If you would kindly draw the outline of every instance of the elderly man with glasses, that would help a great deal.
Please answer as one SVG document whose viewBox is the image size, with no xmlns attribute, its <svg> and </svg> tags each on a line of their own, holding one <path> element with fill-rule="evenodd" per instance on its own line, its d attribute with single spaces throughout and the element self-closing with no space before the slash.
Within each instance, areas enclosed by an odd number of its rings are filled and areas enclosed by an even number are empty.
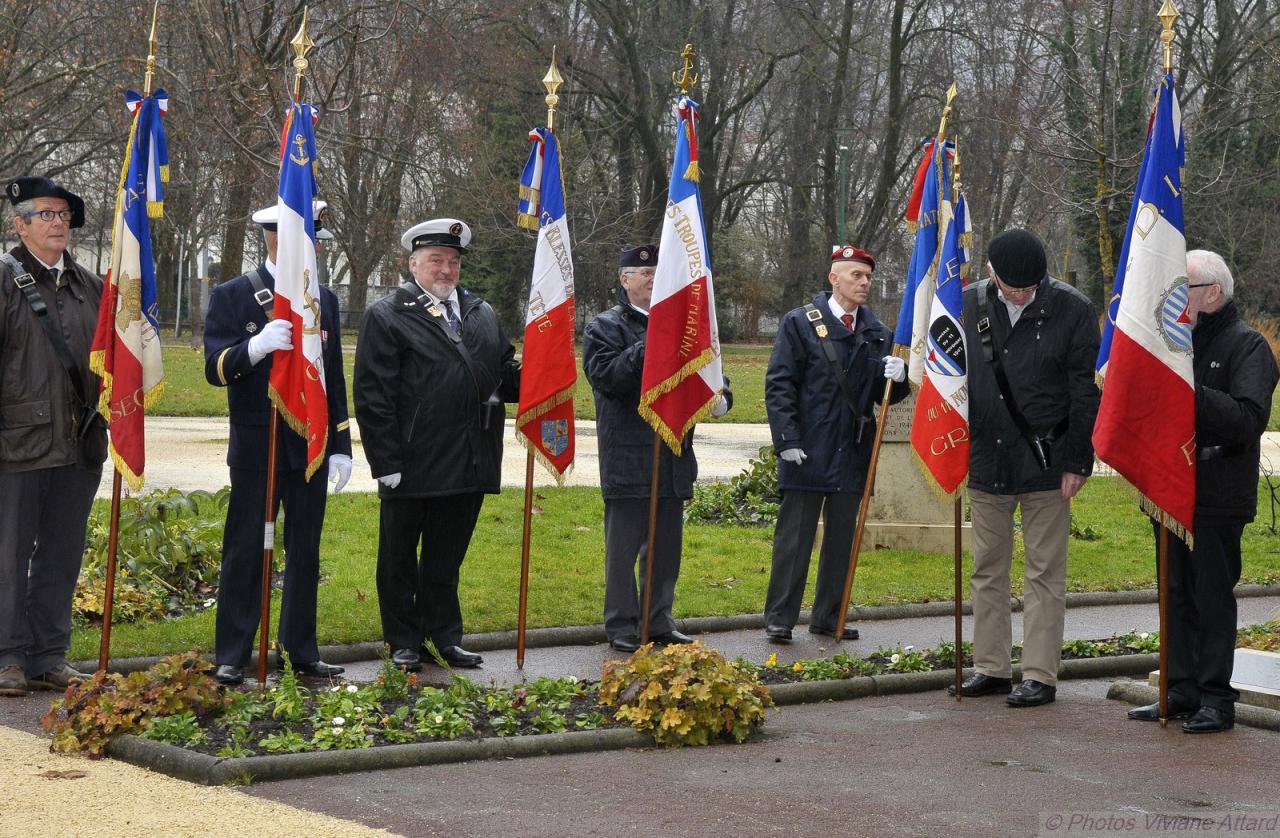
<svg viewBox="0 0 1280 838">
<path fill-rule="evenodd" d="M 1095 307 L 1081 292 L 1047 275 L 1047 256 L 1040 240 L 1028 230 L 1008 229 L 988 242 L 988 279 L 965 288 L 962 312 L 969 355 L 970 493 L 974 566 L 971 584 L 975 625 L 973 642 L 975 673 L 960 686 L 962 696 L 1008 694 L 1007 703 L 1018 708 L 1054 702 L 1065 616 L 1065 583 L 1071 500 L 1091 474 L 1094 458 L 1091 436 L 1100 399 L 1093 372 L 1101 338 Z M 1020 506 L 1025 549 L 1023 681 L 1015 690 L 1012 685 L 1010 597 L 1014 512 Z"/>
<path fill-rule="evenodd" d="M 64 660 L 70 643 L 72 599 L 84 551 L 87 520 L 107 450 L 105 426 L 96 413 L 99 378 L 90 371 L 88 362 L 102 288 L 101 278 L 77 264 L 69 250 L 70 230 L 84 226 L 84 200 L 46 177 L 18 177 L 7 184 L 6 193 L 12 205 L 13 227 L 21 243 L 0 258 L 0 696 L 23 696 L 31 689 L 61 690 L 84 677 Z"/>
</svg>

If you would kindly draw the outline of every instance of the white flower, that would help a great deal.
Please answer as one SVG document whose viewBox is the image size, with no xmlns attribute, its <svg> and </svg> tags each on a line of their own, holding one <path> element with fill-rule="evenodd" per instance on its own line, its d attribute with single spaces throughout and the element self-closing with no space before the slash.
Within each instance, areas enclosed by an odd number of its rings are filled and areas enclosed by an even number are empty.
<svg viewBox="0 0 1280 838">
<path fill-rule="evenodd" d="M 335 685 L 330 688 L 330 692 L 336 692 L 340 690 L 339 686 Z"/>
<path fill-rule="evenodd" d="M 345 717 L 338 716 L 333 718 L 333 724 L 336 726 L 341 726 L 345 724 Z"/>
<path fill-rule="evenodd" d="M 444 719 L 443 714 L 438 714 L 434 716 L 434 721 L 438 724 L 443 723 Z"/>
<path fill-rule="evenodd" d="M 895 653 L 891 656 L 890 661 L 891 664 L 896 664 L 900 662 L 901 658 L 900 654 Z"/>
<path fill-rule="evenodd" d="M 1150 632 L 1143 632 L 1139 634 L 1139 638 L 1143 640 L 1147 640 L 1150 636 Z"/>
<path fill-rule="evenodd" d="M 349 693 L 354 693 L 358 692 L 358 687 L 353 684 L 348 684 L 346 687 L 346 691 Z"/>
<path fill-rule="evenodd" d="M 911 645 L 907 645 L 909 646 L 904 647 L 904 652 L 909 652 L 913 650 L 915 646 Z"/>
<path fill-rule="evenodd" d="M 341 727 L 333 727 L 331 730 L 332 735 L 336 737 L 338 736 L 342 736 L 345 730 Z"/>
<path fill-rule="evenodd" d="M 579 683 L 579 679 L 575 676 L 569 675 L 564 679 L 571 683 Z"/>
</svg>

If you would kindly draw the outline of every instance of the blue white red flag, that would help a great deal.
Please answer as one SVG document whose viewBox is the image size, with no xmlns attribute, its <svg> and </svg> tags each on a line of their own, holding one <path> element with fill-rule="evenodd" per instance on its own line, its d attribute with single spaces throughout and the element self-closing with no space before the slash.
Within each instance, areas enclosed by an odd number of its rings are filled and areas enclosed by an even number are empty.
<svg viewBox="0 0 1280 838">
<path fill-rule="evenodd" d="M 318 111 L 311 104 L 292 102 L 282 132 L 277 231 L 278 238 L 273 318 L 292 322 L 292 349 L 273 352 L 268 393 L 286 423 L 307 442 L 306 479 L 310 479 L 324 460 L 327 443 L 328 424 L 319 279 L 316 262 L 313 204 L 315 196 L 314 162 L 316 157 L 315 127 Z"/>
<path fill-rule="evenodd" d="M 915 241 L 908 269 L 902 305 L 895 329 L 894 343 L 908 347 L 907 365 L 909 381 L 914 389 L 920 386 L 923 376 L 926 346 L 924 340 L 931 322 L 932 300 L 937 285 L 938 251 L 944 229 L 951 216 L 950 195 L 950 164 L 954 147 L 950 140 L 940 146 L 934 138 L 925 142 L 923 159 L 917 169 L 908 206 L 908 224 L 915 232 Z"/>
<path fill-rule="evenodd" d="M 709 415 L 724 386 L 710 261 L 699 189 L 696 127 L 698 104 L 683 94 L 677 102 L 676 146 L 651 300 L 639 412 L 675 453 L 680 454 L 684 437 L 696 422 Z"/>
<path fill-rule="evenodd" d="M 555 476 L 559 484 L 572 466 L 575 450 L 575 435 L 573 393 L 578 375 L 574 349 L 575 309 L 574 276 L 557 140 L 550 128 L 536 128 L 528 134 L 533 146 L 521 180 L 518 224 L 525 227 L 529 218 L 534 220 L 538 235 L 525 325 L 519 405 L 515 424 L 524 444 Z"/>
<path fill-rule="evenodd" d="M 114 215 L 111 264 L 105 281 L 89 364 L 101 378 L 98 409 L 109 425 L 110 455 L 116 468 L 135 492 L 143 486 L 145 462 L 144 417 L 164 390 L 161 346 L 158 333 L 156 281 L 149 220 L 163 216 L 163 183 L 168 177 L 168 157 L 162 119 L 168 108 L 168 95 L 161 89 L 146 98 L 131 90 L 126 93 L 126 104 L 133 117 L 126 158 L 121 172 Z"/>
<path fill-rule="evenodd" d="M 968 235 L 966 205 L 962 195 L 957 195 L 953 214 L 943 233 L 928 327 L 922 341 L 925 347 L 922 381 L 917 391 L 911 434 L 913 449 L 933 480 L 947 494 L 955 493 L 968 473 L 969 454 L 967 366 L 966 342 L 961 320 L 964 280 L 968 260 L 966 249 Z"/>
<path fill-rule="evenodd" d="M 1189 297 L 1180 174 L 1186 157 L 1180 111 L 1172 73 L 1165 75 L 1156 90 L 1155 115 L 1148 132 L 1145 151 L 1117 274 L 1105 332 L 1109 355 L 1099 358 L 1099 370 L 1106 378 L 1092 440 L 1098 455 L 1139 490 L 1143 509 L 1190 544 L 1195 504 L 1195 398 L 1192 347 L 1192 326 L 1187 314 Z"/>
</svg>

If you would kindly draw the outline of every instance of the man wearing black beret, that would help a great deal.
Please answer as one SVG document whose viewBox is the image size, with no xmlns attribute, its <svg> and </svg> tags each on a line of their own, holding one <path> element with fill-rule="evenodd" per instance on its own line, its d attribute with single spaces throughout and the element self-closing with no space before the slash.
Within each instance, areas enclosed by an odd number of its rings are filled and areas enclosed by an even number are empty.
<svg viewBox="0 0 1280 838">
<path fill-rule="evenodd" d="M 620 253 L 618 303 L 590 321 L 583 336 L 583 367 L 592 388 L 596 406 L 601 490 L 605 505 L 605 573 L 604 626 L 612 648 L 629 654 L 640 647 L 642 589 L 637 586 L 637 565 L 643 576 L 649 550 L 647 544 L 654 430 L 638 413 L 650 306 L 658 255 L 655 243 L 624 248 Z M 657 545 L 649 621 L 651 642 L 666 644 L 691 642 L 690 638 L 677 630 L 671 613 L 680 566 L 682 546 L 683 501 L 690 499 L 698 471 L 691 430 L 678 457 L 665 444 L 661 448 L 656 539 Z M 713 409 L 713 415 L 723 415 L 731 406 L 732 396 L 725 378 L 724 396 Z"/>
<path fill-rule="evenodd" d="M 85 224 L 84 201 L 46 177 L 18 177 L 5 185 L 19 245 L 0 258 L 0 696 L 22 696 L 30 689 L 62 690 L 84 677 L 65 662 L 70 642 L 72 599 L 84 551 L 87 520 L 107 451 L 106 428 L 96 412 L 100 378 L 90 371 L 88 361 L 102 289 L 101 278 L 77 264 L 69 251 L 70 231 Z"/>
<path fill-rule="evenodd" d="M 1100 341 L 1097 315 L 1091 302 L 1076 289 L 1048 276 L 1045 248 L 1032 232 L 1013 228 L 994 237 L 988 244 L 988 279 L 969 286 L 964 292 L 963 321 L 969 352 L 970 493 L 974 566 L 971 582 L 974 616 L 974 674 L 961 685 L 961 695 L 1008 694 L 1007 703 L 1018 708 L 1054 702 L 1065 614 L 1065 583 L 1071 500 L 1091 473 L 1094 459 L 1091 437 L 1100 397 L 1093 374 Z M 1011 681 L 1010 571 L 1013 548 L 1013 517 L 1020 506 L 1025 549 L 1023 681 L 1015 690 Z"/>
</svg>

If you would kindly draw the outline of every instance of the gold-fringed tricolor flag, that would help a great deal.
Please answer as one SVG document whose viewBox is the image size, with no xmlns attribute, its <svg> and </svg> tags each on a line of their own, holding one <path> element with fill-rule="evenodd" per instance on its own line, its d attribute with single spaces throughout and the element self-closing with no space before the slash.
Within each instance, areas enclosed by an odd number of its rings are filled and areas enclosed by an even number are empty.
<svg viewBox="0 0 1280 838">
<path fill-rule="evenodd" d="M 650 308 L 639 411 L 674 452 L 681 453 L 682 440 L 695 423 L 708 415 L 724 387 L 712 279 L 698 180 L 696 135 L 697 103 L 682 94 L 677 104 L 678 123 L 673 168 L 664 218 Z"/>
<path fill-rule="evenodd" d="M 533 146 L 521 180 L 519 218 L 520 226 L 536 228 L 538 233 L 525 325 L 519 405 L 515 424 L 524 444 L 555 476 L 559 484 L 572 466 L 575 448 L 573 393 L 578 373 L 574 352 L 575 304 L 573 267 L 557 141 L 552 129 L 538 127 L 528 134 Z"/>
<path fill-rule="evenodd" d="M 101 377 L 98 410 L 109 425 L 110 455 L 117 470 L 135 492 L 143 486 L 145 461 L 144 415 L 164 391 L 161 346 L 158 333 L 156 281 L 150 234 L 150 219 L 163 217 L 163 182 L 168 179 L 168 159 L 162 119 L 168 108 L 168 95 L 161 88 L 146 98 L 131 90 L 126 93 L 126 104 L 133 116 L 127 152 L 119 181 L 113 224 L 112 257 L 103 292 L 90 357 L 90 368 Z"/>
<path fill-rule="evenodd" d="M 313 204 L 315 196 L 314 164 L 316 153 L 314 126 L 319 114 L 311 104 L 293 102 L 286 118 L 282 138 L 277 227 L 278 244 L 273 318 L 292 322 L 292 349 L 273 352 L 268 391 L 271 399 L 288 425 L 307 442 L 306 476 L 308 481 L 324 461 L 329 423 L 323 353 L 320 293 L 316 262 Z"/>
</svg>

